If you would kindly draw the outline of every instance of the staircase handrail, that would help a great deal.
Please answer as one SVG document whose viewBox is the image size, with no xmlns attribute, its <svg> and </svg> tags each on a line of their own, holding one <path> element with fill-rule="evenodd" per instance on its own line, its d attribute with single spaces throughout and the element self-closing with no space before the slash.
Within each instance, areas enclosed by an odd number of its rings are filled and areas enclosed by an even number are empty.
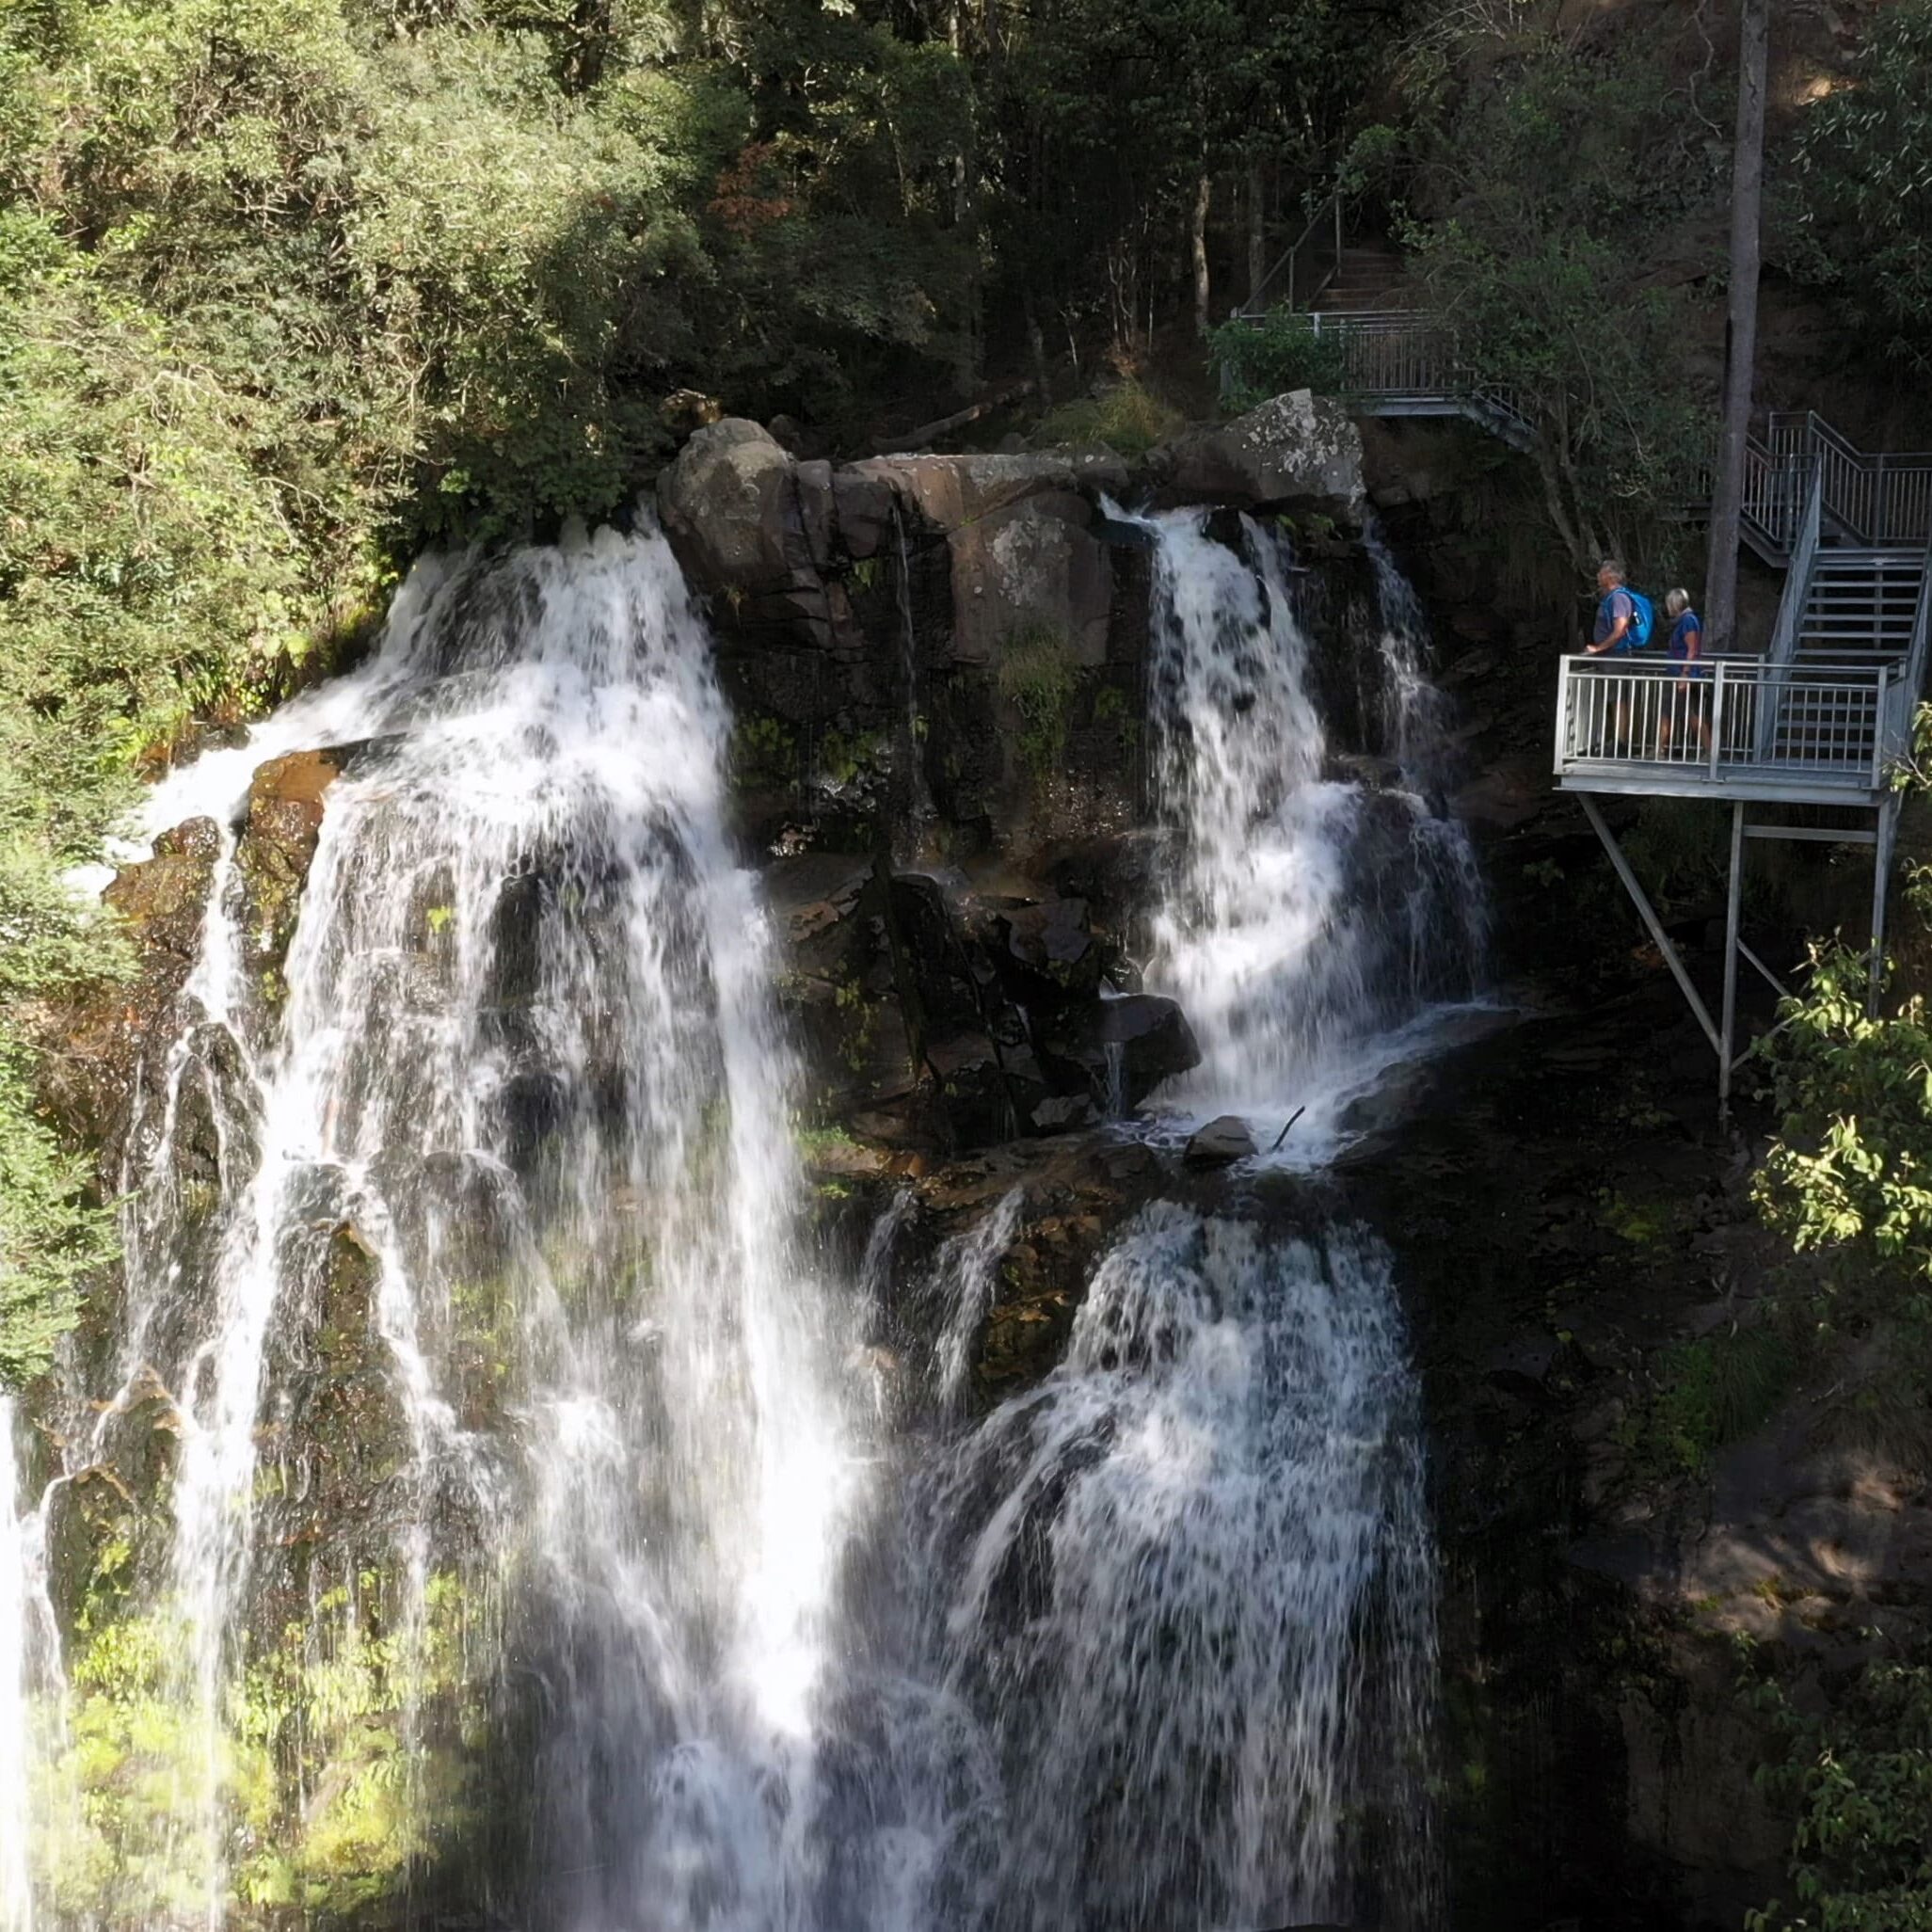
<svg viewBox="0 0 1932 1932">
<path fill-rule="evenodd" d="M 1822 453 L 1812 456 L 1804 508 L 1796 536 L 1766 660 L 1767 678 L 1766 699 L 1758 706 L 1755 737 L 1755 755 L 1762 763 L 1772 759 L 1786 679 L 1779 674 L 1788 672 L 1795 661 L 1821 535 L 1824 493 L 1824 460 Z"/>
<path fill-rule="evenodd" d="M 1278 260 L 1233 313 L 1235 319 L 1256 319 L 1267 311 L 1265 296 L 1284 269 L 1287 269 L 1286 306 L 1292 310 L 1307 307 L 1335 278 L 1339 271 L 1343 242 L 1344 205 L 1340 189 L 1335 189 L 1319 204 L 1301 235 Z M 1304 290 L 1297 285 L 1301 279 L 1297 273 L 1304 250 L 1309 249 L 1323 228 L 1332 231 L 1333 250 L 1326 273 Z"/>
<path fill-rule="evenodd" d="M 1880 776 L 1910 753 L 1916 711 L 1923 695 L 1928 653 L 1932 648 L 1932 539 L 1927 539 L 1911 635 L 1901 677 L 1892 693 L 1888 716 L 1880 721 L 1883 766 Z"/>
<path fill-rule="evenodd" d="M 1803 508 L 1792 548 L 1791 558 L 1767 657 L 1770 663 L 1784 664 L 1793 662 L 1811 589 L 1811 580 L 1821 535 L 1824 491 L 1823 456 L 1812 457 Z"/>
<path fill-rule="evenodd" d="M 1769 412 L 1764 419 L 1764 449 L 1770 465 L 1823 459 L 1826 482 L 1825 511 L 1856 543 L 1879 548 L 1910 547 L 1932 535 L 1932 452 L 1892 451 L 1877 453 L 1863 452 L 1816 410 Z"/>
</svg>

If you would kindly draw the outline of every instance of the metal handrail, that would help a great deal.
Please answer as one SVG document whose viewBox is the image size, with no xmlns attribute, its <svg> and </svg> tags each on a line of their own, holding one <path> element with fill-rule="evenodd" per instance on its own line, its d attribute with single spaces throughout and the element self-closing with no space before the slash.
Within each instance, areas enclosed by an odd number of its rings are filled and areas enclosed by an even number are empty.
<svg viewBox="0 0 1932 1932">
<path fill-rule="evenodd" d="M 1824 495 L 1823 456 L 1813 456 L 1801 522 L 1795 541 L 1766 660 L 1772 667 L 1787 667 L 1795 663 L 1804 614 L 1809 602 L 1813 567 L 1821 537 Z M 1756 753 L 1761 761 L 1769 759 L 1774 749 L 1780 706 L 1779 702 L 1758 706 Z M 1878 736 L 1875 718 L 1874 739 Z"/>
<path fill-rule="evenodd" d="M 1364 398 L 1438 397 L 1473 403 L 1509 419 L 1510 424 L 1526 435 L 1530 426 L 1516 391 L 1478 381 L 1461 359 L 1454 332 L 1435 311 L 1425 310 L 1385 310 L 1308 314 L 1306 321 L 1314 340 L 1335 339 L 1344 353 L 1346 393 Z"/>
<path fill-rule="evenodd" d="M 1922 574 L 1909 645 L 1895 693 L 1892 713 L 1887 722 L 1884 754 L 1888 765 L 1904 758 L 1910 753 L 1916 711 L 1924 688 L 1928 652 L 1932 647 L 1932 538 L 1928 541 L 1922 567 Z"/>
<path fill-rule="evenodd" d="M 1774 786 L 1781 774 L 1793 782 L 1864 792 L 1881 788 L 1898 673 L 1894 665 L 1773 664 L 1762 660 L 1727 655 L 1706 662 L 1706 676 L 1695 676 L 1679 661 L 1625 657 L 1565 657 L 1560 667 L 1555 758 L 1557 775 L 1604 774 L 1607 768 L 1629 767 L 1633 775 L 1668 768 L 1718 786 L 1742 776 Z"/>
<path fill-rule="evenodd" d="M 1811 578 L 1821 537 L 1824 491 L 1822 458 L 1815 458 L 1804 498 L 1803 511 L 1792 548 L 1790 564 L 1766 659 L 1775 663 L 1790 663 L 1794 658 L 1811 587 Z"/>
<path fill-rule="evenodd" d="M 1875 547 L 1908 546 L 1932 538 L 1932 452 L 1863 452 L 1814 410 L 1772 412 L 1765 417 L 1764 454 L 1770 463 L 1786 465 L 1814 459 L 1821 463 L 1825 479 L 1825 511 L 1858 542 Z"/>
<path fill-rule="evenodd" d="M 1266 312 L 1266 295 L 1285 268 L 1288 271 L 1286 304 L 1292 311 L 1307 307 L 1338 275 L 1343 245 L 1344 206 L 1340 190 L 1335 190 L 1317 208 L 1303 232 L 1248 295 L 1247 300 L 1233 311 L 1233 319 L 1255 319 Z M 1297 272 L 1302 253 L 1317 237 L 1317 230 L 1332 228 L 1333 251 L 1327 272 L 1309 288 L 1301 289 Z"/>
</svg>

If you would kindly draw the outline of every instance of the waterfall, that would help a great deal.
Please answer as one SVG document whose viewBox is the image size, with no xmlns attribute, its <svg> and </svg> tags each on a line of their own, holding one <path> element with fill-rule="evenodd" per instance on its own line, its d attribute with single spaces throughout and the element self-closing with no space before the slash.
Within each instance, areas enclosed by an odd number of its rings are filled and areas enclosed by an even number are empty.
<svg viewBox="0 0 1932 1932">
<path fill-rule="evenodd" d="M 1425 1922 L 1420 1783 L 1432 1663 L 1429 1539 L 1413 1445 L 1414 1413 L 1385 1254 L 1354 1232 L 1272 1241 L 1254 1226 L 1161 1204 L 1143 1212 L 1096 1269 L 1064 1362 L 1037 1391 L 1005 1404 L 941 1457 L 918 1491 L 934 1649 L 945 1681 L 986 1719 L 1007 1777 L 1005 1841 L 979 1880 L 981 1923 L 1010 1932 L 1122 1932 L 1151 1925 L 1229 1928 L 1352 1921 L 1368 1881 L 1365 1834 L 1373 1827 L 1374 1923 L 1395 1932 Z"/>
<path fill-rule="evenodd" d="M 213 1925 L 235 1886 L 236 1710 L 263 1654 L 250 1603 L 295 1589 L 340 1669 L 380 1636 L 404 1748 L 413 1749 L 416 1691 L 449 1604 L 498 1604 L 518 1670 L 503 1693 L 504 1731 L 528 1743 L 529 1909 L 542 1924 L 762 1928 L 790 1922 L 811 1774 L 811 1710 L 842 1523 L 855 1495 L 840 1347 L 828 1300 L 792 1238 L 799 1177 L 790 1138 L 791 1066 L 774 1022 L 763 912 L 725 836 L 726 719 L 703 629 L 663 537 L 609 533 L 502 557 L 427 562 L 398 599 L 375 665 L 265 739 L 360 742 L 329 796 L 274 1014 L 238 974 L 245 908 L 232 832 L 226 832 L 179 1040 L 142 1136 L 121 1364 L 126 1385 L 164 1389 L 181 1444 L 161 1612 L 179 1637 L 171 1697 L 199 1725 L 178 1770 L 170 1869 Z M 278 1515 L 356 1451 L 373 1458 L 380 1487 L 330 1507 L 377 1518 L 332 1574 L 297 1577 Z M 317 1349 L 369 1348 L 380 1369 L 350 1440 L 315 1449 Z M 200 1228 L 207 1191 L 173 1186 L 190 1120 L 214 1115 L 219 1229 Z M 230 819 L 236 770 L 214 768 L 191 786 Z"/>
<path fill-rule="evenodd" d="M 944 1405 L 956 1405 L 964 1391 L 970 1364 L 971 1344 L 991 1301 L 998 1265 L 1015 1236 L 1025 1205 L 1024 1190 L 1013 1189 L 977 1226 L 945 1244 L 936 1261 L 927 1297 L 930 1323 L 935 1336 L 933 1351 L 937 1397 Z"/>
<path fill-rule="evenodd" d="M 40 1899 L 40 1925 L 219 1926 L 251 1905 L 331 1897 L 299 1845 L 386 1831 L 373 1893 L 562 1932 L 1215 1932 L 1359 1918 L 1390 1932 L 1435 1932 L 1428 1784 L 1433 1582 L 1415 1399 L 1388 1253 L 1364 1228 L 1157 1203 L 1120 1231 L 1084 1285 L 1064 1359 L 1038 1386 L 983 1402 L 972 1353 L 1008 1257 L 1046 1253 L 1020 1189 L 918 1259 L 909 1189 L 886 1205 L 849 1281 L 807 1239 L 791 1127 L 798 1084 L 773 1007 L 776 964 L 757 887 L 729 848 L 726 712 L 704 629 L 663 537 L 652 529 L 419 565 L 371 662 L 168 782 L 148 822 L 214 817 L 215 868 L 198 953 L 127 1136 L 124 1305 L 102 1358 L 63 1357 L 59 1472 L 32 1508 L 0 1446 L 0 1932 L 30 1932 L 18 1844 L 43 1828 L 110 1893 L 104 1905 Z M 1187 1001 L 1209 1058 L 1185 1102 L 1237 1098 L 1275 1115 L 1474 973 L 1470 928 L 1444 912 L 1467 842 L 1426 804 L 1424 700 L 1393 696 L 1397 785 L 1335 777 L 1282 543 L 1252 524 L 1236 551 L 1173 517 L 1158 519 L 1153 683 L 1160 802 L 1177 861 L 1157 914 L 1158 978 Z M 41 1539 L 83 1484 L 135 1450 L 168 1461 L 150 1547 L 114 1557 L 121 1643 L 73 1630 L 66 1737 Z M 245 793 L 263 758 L 321 743 L 342 749 L 285 959 L 264 977 Z M 72 1801 L 88 1769 L 71 1745 L 108 1710 L 137 1713 L 144 1743 L 130 1859 Z M 1380 621 L 1427 682 L 1385 596 Z"/>
<path fill-rule="evenodd" d="M 1157 797 L 1174 849 L 1166 886 L 1154 914 L 1149 982 L 1178 997 L 1203 1046 L 1203 1064 L 1171 1096 L 1183 1108 L 1251 1114 L 1269 1124 L 1305 1103 L 1296 1151 L 1332 1147 L 1343 1109 L 1378 1068 L 1413 1049 L 1400 1030 L 1436 1004 L 1468 999 L 1479 981 L 1481 892 L 1466 834 L 1430 801 L 1443 763 L 1443 716 L 1421 665 L 1419 612 L 1383 547 L 1371 546 L 1380 579 L 1379 680 L 1397 785 L 1374 786 L 1338 767 L 1313 679 L 1313 643 L 1298 614 L 1290 551 L 1280 534 L 1243 518 L 1238 549 L 1218 541 L 1198 511 L 1144 519 L 1156 537 L 1151 680 Z"/>
<path fill-rule="evenodd" d="M 12 1399 L 0 1397 L 0 1932 L 33 1932 L 29 1818 L 28 1621 L 31 1525 L 22 1501 L 14 1450 L 15 1413 Z"/>
</svg>

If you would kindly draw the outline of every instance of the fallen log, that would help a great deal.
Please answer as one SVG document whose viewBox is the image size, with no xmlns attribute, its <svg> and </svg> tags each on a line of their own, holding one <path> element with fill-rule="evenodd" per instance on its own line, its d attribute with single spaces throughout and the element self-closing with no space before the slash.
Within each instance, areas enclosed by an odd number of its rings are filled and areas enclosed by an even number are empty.
<svg viewBox="0 0 1932 1932">
<path fill-rule="evenodd" d="M 935 439 L 945 436 L 980 419 L 1030 392 L 1034 386 L 1030 378 L 1008 385 L 995 393 L 950 415 L 920 426 L 902 437 L 876 444 L 872 454 L 879 455 L 915 453 L 925 449 Z"/>
</svg>

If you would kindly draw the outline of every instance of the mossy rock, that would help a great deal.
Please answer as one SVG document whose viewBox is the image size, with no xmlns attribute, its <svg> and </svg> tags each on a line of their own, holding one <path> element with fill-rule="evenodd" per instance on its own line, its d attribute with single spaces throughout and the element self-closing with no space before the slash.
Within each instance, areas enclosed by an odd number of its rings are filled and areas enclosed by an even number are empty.
<svg viewBox="0 0 1932 1932">
<path fill-rule="evenodd" d="M 261 984 L 279 984 L 280 970 L 298 918 L 300 902 L 319 838 L 327 792 L 345 766 L 351 752 L 346 748 L 298 752 L 269 761 L 258 770 L 249 789 L 246 822 L 236 846 L 236 867 L 244 884 L 244 962 Z"/>
</svg>

